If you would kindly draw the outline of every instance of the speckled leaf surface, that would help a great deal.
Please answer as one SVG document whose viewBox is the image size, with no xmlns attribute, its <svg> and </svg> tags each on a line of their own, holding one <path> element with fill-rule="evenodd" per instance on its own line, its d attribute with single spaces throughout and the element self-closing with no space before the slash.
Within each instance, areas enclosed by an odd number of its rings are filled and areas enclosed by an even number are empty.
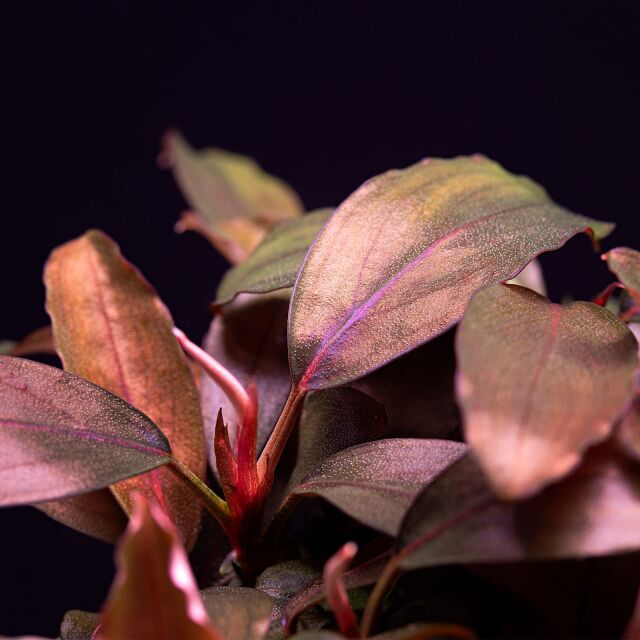
<svg viewBox="0 0 640 640">
<path fill-rule="evenodd" d="M 274 227 L 247 259 L 231 269 L 223 278 L 218 290 L 215 304 L 220 305 L 228 302 L 241 292 L 254 293 L 263 293 L 293 287 L 305 256 L 314 239 L 333 211 L 332 209 L 322 209 L 304 215 L 297 219 L 284 222 Z"/>
<path fill-rule="evenodd" d="M 590 303 L 578 302 L 565 306 L 554 304 L 531 290 L 515 285 L 499 285 L 479 292 L 471 301 L 457 334 L 458 372 L 458 395 L 463 415 L 466 438 L 498 495 L 508 499 L 531 495 L 547 484 L 561 477 L 575 467 L 587 447 L 607 437 L 632 390 L 634 371 L 637 365 L 637 343 L 625 324 L 604 308 Z"/>
<path fill-rule="evenodd" d="M 60 640 L 92 640 L 95 630 L 99 623 L 99 616 L 98 614 L 77 610 L 70 610 L 65 615 L 62 621 L 60 629 Z"/>
<path fill-rule="evenodd" d="M 610 250 L 601 257 L 607 261 L 608 267 L 625 287 L 636 302 L 640 302 L 640 252 L 630 248 L 624 247 L 620 247 Z"/>
<path fill-rule="evenodd" d="M 513 176 L 488 159 L 479 156 L 449 160 L 428 159 L 401 171 L 391 171 L 366 182 L 337 209 L 308 253 L 294 290 L 290 314 L 289 353 L 293 379 L 302 390 L 332 387 L 358 378 L 438 335 L 460 319 L 471 296 L 481 288 L 513 278 L 538 254 L 559 247 L 578 232 L 590 230 L 596 238 L 611 231 L 612 225 L 575 215 L 554 204 L 543 189 L 526 178 Z"/>
<path fill-rule="evenodd" d="M 148 503 L 139 493 L 134 498 L 134 507 L 128 529 L 118 548 L 116 559 L 117 572 L 101 616 L 101 623 L 96 633 L 96 640 L 121 640 L 125 637 L 146 640 L 222 640 L 223 636 L 211 623 L 204 607 L 184 549 L 181 544 L 174 526 L 156 503 Z"/>
<path fill-rule="evenodd" d="M 204 590 L 200 593 L 209 616 L 225 639 L 242 640 L 262 640 L 265 636 L 271 622 L 271 616 L 273 605 L 271 597 L 262 591 L 252 588 L 226 586 L 228 587 L 212 587 Z"/>
<path fill-rule="evenodd" d="M 288 487 L 293 488 L 330 456 L 350 447 L 367 442 L 381 439 L 390 435 L 384 409 L 380 404 L 360 391 L 348 388 L 340 388 L 316 392 L 307 398 L 303 407 L 298 428 L 298 445 L 296 461 L 290 477 Z"/>
<path fill-rule="evenodd" d="M 120 399 L 97 386 L 59 369 L 20 358 L 0 356 L 0 506 L 26 504 L 85 493 L 169 463 L 171 452 L 167 440 L 147 417 Z"/>
<path fill-rule="evenodd" d="M 231 372 L 245 386 L 252 382 L 255 386 L 258 399 L 258 419 L 257 452 L 261 451 L 276 422 L 285 403 L 291 384 L 287 361 L 286 326 L 288 300 L 277 294 L 266 296 L 240 296 L 215 317 L 203 345 L 204 349 Z M 222 409 L 223 417 L 229 426 L 231 441 L 235 443 L 237 419 L 233 405 L 217 384 L 204 375 L 201 381 L 201 401 L 211 466 L 215 469 L 214 447 L 215 427 L 218 411 Z"/>
<path fill-rule="evenodd" d="M 440 440 L 408 439 L 381 440 L 360 445 L 344 450 L 328 458 L 294 489 L 294 494 L 320 496 L 363 524 L 393 536 L 397 534 L 406 511 L 423 487 L 448 466 L 464 454 L 467 446 L 462 443 Z"/>
<path fill-rule="evenodd" d="M 196 474 L 203 478 L 206 465 L 206 451 L 198 395 L 184 356 L 172 333 L 173 322 L 168 311 L 152 288 L 134 267 L 124 259 L 115 243 L 100 231 L 91 231 L 53 251 L 45 268 L 45 282 L 47 290 L 47 309 L 51 317 L 56 346 L 66 369 L 96 383 L 127 401 L 150 417 L 170 441 L 173 453 Z M 130 495 L 133 490 L 161 497 L 189 549 L 195 540 L 200 524 L 201 505 L 185 485 L 168 470 L 161 470 L 156 473 L 129 481 L 112 488 L 125 509 L 130 509 Z"/>
<path fill-rule="evenodd" d="M 76 530 L 109 543 L 115 543 L 125 530 L 127 523 L 127 516 L 109 489 L 105 488 L 100 490 L 55 501 L 41 503 L 34 505 L 50 517 Z"/>
<path fill-rule="evenodd" d="M 637 498 L 640 487 L 640 468 L 637 463 L 608 445 L 602 445 L 589 452 L 578 468 L 568 477 L 532 498 L 519 502 L 503 502 L 495 497 L 476 461 L 470 456 L 466 456 L 444 472 L 420 494 L 407 514 L 398 538 L 399 562 L 405 569 L 457 563 L 494 562 L 598 556 L 640 549 L 640 503 Z"/>
</svg>

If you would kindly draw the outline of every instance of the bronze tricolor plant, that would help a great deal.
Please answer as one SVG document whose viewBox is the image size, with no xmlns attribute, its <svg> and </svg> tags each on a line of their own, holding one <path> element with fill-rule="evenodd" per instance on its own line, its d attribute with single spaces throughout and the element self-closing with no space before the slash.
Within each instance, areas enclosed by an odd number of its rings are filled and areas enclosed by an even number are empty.
<svg viewBox="0 0 640 640">
<path fill-rule="evenodd" d="M 532 569 L 550 577 L 558 563 L 594 557 L 636 559 L 640 546 L 640 404 L 638 400 L 638 346 L 632 328 L 640 316 L 640 253 L 617 247 L 602 255 L 613 275 L 611 286 L 588 301 L 557 304 L 547 299 L 537 257 L 586 232 L 597 252 L 614 225 L 573 213 L 554 203 L 542 187 L 482 156 L 428 160 L 369 179 L 339 206 L 305 213 L 296 192 L 247 158 L 219 150 L 196 151 L 176 132 L 167 133 L 159 163 L 172 169 L 189 205 L 176 230 L 198 230 L 232 263 L 211 303 L 212 324 L 200 347 L 183 332 L 151 286 L 104 232 L 93 230 L 53 250 L 45 266 L 46 306 L 52 323 L 16 344 L 4 343 L 0 363 L 0 506 L 31 504 L 80 532 L 117 544 L 117 575 L 100 614 L 69 611 L 59 633 L 63 640 L 169 639 L 385 638 L 389 640 L 560 635 L 568 628 L 551 605 L 542 623 L 526 617 L 544 600 L 530 579 Z M 480 605 L 499 589 L 515 591 L 522 615 Z M 636 638 L 640 618 L 629 601 L 626 638 Z M 43 352 L 59 355 L 61 369 L 24 358 Z M 582 618 L 571 629 L 585 629 Z"/>
</svg>

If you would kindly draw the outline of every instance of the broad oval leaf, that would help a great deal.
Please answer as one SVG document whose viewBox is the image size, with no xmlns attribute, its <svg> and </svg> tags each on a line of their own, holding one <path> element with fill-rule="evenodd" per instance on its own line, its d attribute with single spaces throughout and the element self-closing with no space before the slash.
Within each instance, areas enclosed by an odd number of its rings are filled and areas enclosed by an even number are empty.
<svg viewBox="0 0 640 640">
<path fill-rule="evenodd" d="M 447 467 L 463 455 L 466 450 L 466 445 L 454 441 L 418 439 L 387 439 L 355 446 L 337 453 L 326 460 L 294 489 L 294 494 L 320 496 L 363 524 L 393 536 L 397 534 L 404 515 L 422 488 Z"/>
<path fill-rule="evenodd" d="M 197 588 L 187 557 L 173 525 L 159 506 L 155 503 L 146 501 L 140 494 L 134 494 L 134 506 L 128 529 L 118 548 L 116 559 L 117 573 L 101 615 L 101 623 L 96 632 L 96 640 L 120 640 L 127 637 L 143 640 L 222 640 L 223 636 L 210 621 Z"/>
<path fill-rule="evenodd" d="M 0 506 L 27 504 L 85 493 L 169 463 L 172 458 L 168 441 L 150 419 L 119 398 L 89 382 L 59 369 L 20 358 L 0 355 Z"/>
<path fill-rule="evenodd" d="M 596 239 L 610 232 L 612 225 L 573 214 L 554 204 L 543 189 L 526 178 L 513 176 L 483 156 L 448 160 L 429 159 L 401 171 L 391 171 L 367 182 L 340 206 L 318 236 L 306 258 L 296 284 L 291 305 L 289 332 L 289 355 L 293 378 L 300 390 L 333 387 L 359 377 L 440 334 L 460 319 L 468 301 L 477 290 L 515 277 L 525 265 L 542 252 L 558 248 L 577 233 L 589 230 Z"/>
<path fill-rule="evenodd" d="M 586 448 L 608 436 L 632 389 L 634 371 L 637 365 L 637 343 L 626 325 L 605 309 L 592 303 L 578 302 L 565 306 L 555 304 L 526 288 L 515 285 L 499 285 L 479 292 L 472 300 L 457 333 L 458 373 L 457 389 L 463 415 L 466 438 L 498 495 L 510 499 L 531 495 L 547 484 L 563 476 L 577 464 Z"/>
<path fill-rule="evenodd" d="M 476 461 L 470 456 L 466 456 L 444 472 L 420 494 L 407 514 L 398 537 L 396 562 L 405 569 L 458 563 L 497 562 L 562 558 L 577 558 L 626 552 L 640 549 L 640 502 L 637 498 L 640 487 L 640 466 L 610 445 L 604 444 L 591 450 L 577 469 L 568 477 L 533 497 L 520 502 L 502 502 L 495 496 Z"/>
<path fill-rule="evenodd" d="M 226 368 L 246 387 L 249 383 L 255 384 L 258 400 L 258 418 L 257 453 L 261 451 L 269 436 L 286 401 L 291 385 L 286 352 L 286 325 L 288 301 L 277 294 L 266 296 L 241 296 L 225 307 L 213 320 L 203 345 L 204 349 Z M 211 467 L 216 470 L 214 446 L 215 428 L 218 411 L 222 409 L 223 416 L 229 427 L 233 446 L 235 442 L 237 419 L 233 405 L 218 385 L 206 376 L 201 378 L 201 403 Z"/>
<path fill-rule="evenodd" d="M 116 244 L 103 233 L 94 230 L 54 250 L 47 263 L 44 277 L 47 290 L 47 309 L 51 317 L 56 347 L 66 369 L 96 383 L 119 396 L 149 416 L 167 437 L 175 455 L 197 475 L 203 479 L 206 466 L 206 451 L 198 395 L 184 356 L 172 332 L 173 322 L 168 311 L 152 288 L 134 267 L 123 258 Z M 126 510 L 130 509 L 130 495 L 133 490 L 143 491 L 149 496 L 156 495 L 166 505 L 169 515 L 178 527 L 188 548 L 192 546 L 199 530 L 202 506 L 186 486 L 167 469 L 130 481 L 112 488 Z"/>
<path fill-rule="evenodd" d="M 229 270 L 221 281 L 214 304 L 218 306 L 230 301 L 239 293 L 265 293 L 294 286 L 297 276 L 307 251 L 320 230 L 330 217 L 333 209 L 322 209 L 304 215 L 298 219 L 283 222 L 272 229 L 261 243 L 246 260 Z"/>
<path fill-rule="evenodd" d="M 224 586 L 226 587 L 210 587 L 200 592 L 205 608 L 224 638 L 231 640 L 262 640 L 265 636 L 270 625 L 273 606 L 271 597 L 262 591 L 252 588 Z"/>
</svg>

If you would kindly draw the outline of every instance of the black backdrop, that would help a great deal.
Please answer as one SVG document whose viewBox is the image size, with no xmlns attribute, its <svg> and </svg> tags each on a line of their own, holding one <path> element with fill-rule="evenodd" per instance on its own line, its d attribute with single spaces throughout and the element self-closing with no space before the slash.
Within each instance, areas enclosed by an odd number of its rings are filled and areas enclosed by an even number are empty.
<svg viewBox="0 0 640 640">
<path fill-rule="evenodd" d="M 557 201 L 579 212 L 620 223 L 614 237 L 604 245 L 625 244 L 640 247 L 637 195 L 640 148 L 638 75 L 640 59 L 640 11 L 636 2 L 499 3 L 424 0 L 416 3 L 355 1 L 159 2 L 105 1 L 81 3 L 23 2 L 2 6 L 0 129 L 2 248 L 0 252 L 1 293 L 0 338 L 16 338 L 45 323 L 41 267 L 51 248 L 91 227 L 101 227 L 121 243 L 124 253 L 142 269 L 172 309 L 179 325 L 198 338 L 207 326 L 206 308 L 225 264 L 197 235 L 174 236 L 172 226 L 184 204 L 169 175 L 154 166 L 160 135 L 169 126 L 179 126 L 196 146 L 211 144 L 251 155 L 297 188 L 308 208 L 338 203 L 365 179 L 385 169 L 407 165 L 427 155 L 449 156 L 480 151 L 544 184 Z M 55 524 L 31 508 L 0 510 L 0 634 L 56 634 L 61 614 L 68 608 L 98 609 L 112 576 L 111 548 Z M 607 272 L 583 236 L 542 260 L 553 299 L 568 293 L 587 299 L 608 282 Z"/>
</svg>

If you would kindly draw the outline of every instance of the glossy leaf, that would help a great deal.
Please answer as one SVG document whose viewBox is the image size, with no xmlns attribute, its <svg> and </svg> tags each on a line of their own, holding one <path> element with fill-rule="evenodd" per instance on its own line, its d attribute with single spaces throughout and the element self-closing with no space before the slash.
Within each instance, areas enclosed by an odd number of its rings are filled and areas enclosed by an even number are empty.
<svg viewBox="0 0 640 640">
<path fill-rule="evenodd" d="M 157 504 L 148 502 L 139 494 L 134 494 L 134 507 L 127 533 L 119 545 L 117 556 L 117 573 L 101 616 L 101 624 L 96 633 L 96 640 L 119 640 L 126 638 L 157 640 L 221 640 L 223 636 L 212 624 L 207 614 L 190 568 L 188 559 L 174 526 Z"/>
<path fill-rule="evenodd" d="M 288 484 L 290 489 L 296 486 L 330 456 L 350 447 L 374 440 L 378 440 L 390 435 L 383 406 L 356 389 L 341 388 L 317 392 L 307 398 L 300 417 L 297 456 Z"/>
<path fill-rule="evenodd" d="M 260 590 L 243 587 L 212 587 L 204 590 L 200 593 L 209 616 L 226 640 L 260 640 L 264 638 L 271 622 L 271 614 L 273 606 L 270 596 Z"/>
<path fill-rule="evenodd" d="M 630 248 L 624 247 L 618 247 L 602 255 L 602 259 L 607 261 L 608 267 L 625 287 L 631 296 L 635 299 L 636 303 L 640 303 L 640 252 Z"/>
<path fill-rule="evenodd" d="M 466 446 L 461 443 L 439 440 L 413 439 L 389 439 L 359 445 L 342 451 L 327 459 L 294 490 L 295 494 L 320 496 L 363 524 L 393 536 L 397 534 L 406 511 L 423 487 L 448 466 L 465 453 Z"/>
<path fill-rule="evenodd" d="M 554 204 L 540 186 L 525 178 L 513 176 L 488 159 L 479 156 L 449 160 L 429 159 L 401 171 L 392 171 L 368 181 L 337 209 L 308 253 L 298 279 L 291 304 L 289 335 L 289 353 L 293 379 L 301 390 L 336 386 L 362 376 L 443 332 L 460 319 L 471 296 L 481 288 L 513 278 L 537 255 L 559 247 L 575 234 L 589 230 L 597 238 L 607 234 L 613 226 L 570 213 Z"/>
<path fill-rule="evenodd" d="M 637 497 L 640 486 L 640 466 L 606 443 L 590 451 L 580 465 L 569 477 L 545 489 L 542 493 L 521 502 L 504 502 L 495 497 L 476 461 L 470 456 L 466 456 L 444 472 L 419 495 L 404 520 L 398 539 L 398 564 L 406 569 L 456 563 L 495 562 L 560 558 L 577 558 L 618 553 L 640 549 L 640 502 Z"/>
<path fill-rule="evenodd" d="M 230 270 L 224 277 L 217 292 L 216 305 L 221 305 L 231 300 L 239 293 L 265 293 L 281 289 L 290 288 L 294 285 L 303 260 L 311 244 L 332 213 L 333 209 L 322 209 L 304 215 L 298 219 L 287 221 L 275 226 L 247 259 Z"/>
<path fill-rule="evenodd" d="M 637 343 L 625 324 L 604 308 L 590 303 L 578 302 L 565 306 L 554 304 L 528 289 L 514 285 L 500 285 L 480 292 L 471 301 L 457 334 L 458 372 L 458 393 L 464 420 L 466 438 L 498 495 L 510 499 L 531 495 L 547 484 L 563 476 L 577 465 L 587 446 L 607 438 L 632 389 L 633 374 L 637 364 Z"/>
<path fill-rule="evenodd" d="M 170 461 L 171 451 L 165 437 L 147 417 L 120 399 L 91 383 L 53 367 L 19 358 L 0 355 L 0 506 L 26 504 L 85 493 L 166 464 Z"/>
<path fill-rule="evenodd" d="M 363 378 L 354 381 L 349 385 L 362 391 L 382 404 L 386 412 L 392 436 L 399 437 L 443 438 L 454 439 L 460 432 L 461 420 L 455 397 L 454 384 L 455 366 L 454 331 L 450 330 L 442 335 L 378 369 Z"/>
<path fill-rule="evenodd" d="M 60 500 L 33 505 L 53 519 L 81 532 L 109 543 L 115 543 L 126 529 L 127 521 L 127 516 L 108 488 Z"/>
<path fill-rule="evenodd" d="M 215 317 L 204 341 L 204 349 L 235 376 L 246 388 L 250 382 L 255 385 L 258 399 L 258 418 L 257 451 L 261 451 L 279 416 L 291 386 L 286 353 L 286 323 L 288 302 L 277 295 L 255 297 L 242 295 Z M 211 466 L 216 469 L 214 450 L 215 428 L 218 411 L 222 409 L 223 416 L 230 428 L 231 445 L 235 446 L 236 429 L 238 417 L 232 404 L 217 384 L 204 375 L 201 382 L 201 401 Z"/>
<path fill-rule="evenodd" d="M 118 395 L 150 417 L 165 434 L 175 455 L 197 475 L 203 479 L 206 465 L 206 453 L 198 396 L 184 356 L 172 333 L 173 322 L 169 313 L 155 292 L 134 267 L 122 257 L 117 246 L 100 231 L 89 231 L 85 235 L 58 248 L 51 255 L 45 269 L 48 311 L 51 317 L 56 346 L 66 369 L 92 381 Z M 130 510 L 130 492 L 137 490 L 158 498 L 166 505 L 169 515 L 179 528 L 187 547 L 193 546 L 200 525 L 201 505 L 185 485 L 167 469 L 120 485 L 112 488 L 124 508 Z"/>
</svg>

